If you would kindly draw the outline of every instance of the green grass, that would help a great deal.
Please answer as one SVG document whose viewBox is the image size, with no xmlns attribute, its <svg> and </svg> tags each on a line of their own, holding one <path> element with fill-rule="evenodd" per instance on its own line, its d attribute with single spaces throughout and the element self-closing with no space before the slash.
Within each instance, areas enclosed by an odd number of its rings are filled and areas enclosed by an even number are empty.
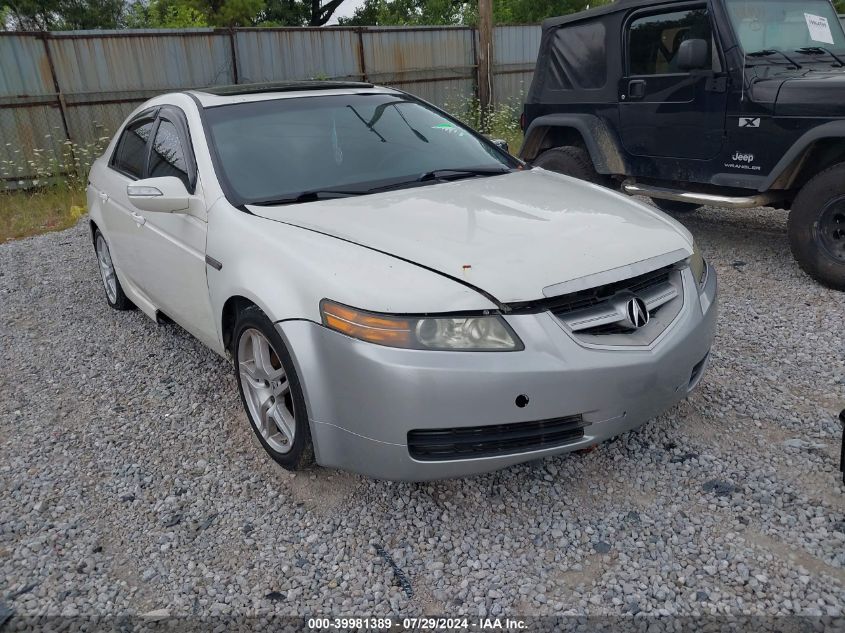
<svg viewBox="0 0 845 633">
<path fill-rule="evenodd" d="M 0 192 L 0 243 L 43 233 L 67 229 L 74 225 L 85 212 L 85 192 L 79 189 L 57 185 L 49 187 L 25 191 L 12 191 Z"/>
</svg>

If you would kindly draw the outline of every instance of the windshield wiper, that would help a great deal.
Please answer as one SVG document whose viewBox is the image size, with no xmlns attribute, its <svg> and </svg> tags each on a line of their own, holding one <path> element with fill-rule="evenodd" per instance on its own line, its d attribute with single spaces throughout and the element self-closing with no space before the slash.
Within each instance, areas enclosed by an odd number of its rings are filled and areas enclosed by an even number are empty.
<svg viewBox="0 0 845 633">
<path fill-rule="evenodd" d="M 828 48 L 817 46 L 813 46 L 811 47 L 804 47 L 795 50 L 799 53 L 814 55 L 827 54 L 833 58 L 841 67 L 845 67 L 845 60 L 844 60 Z"/>
<path fill-rule="evenodd" d="M 445 169 L 435 170 L 423 173 L 417 180 L 417 182 L 423 182 L 437 180 L 451 181 L 474 177 L 493 176 L 508 173 L 510 169 L 490 168 L 479 168 L 475 169 Z"/>
<path fill-rule="evenodd" d="M 794 65 L 797 69 L 801 69 L 803 67 L 795 61 L 785 53 L 781 51 L 774 49 L 765 49 L 747 54 L 746 57 L 765 57 L 773 55 L 780 55 L 784 57 L 790 64 Z"/>
<path fill-rule="evenodd" d="M 282 205 L 302 203 L 343 198 L 362 195 L 367 192 L 361 191 L 346 191 L 326 189 L 327 190 L 312 190 L 303 192 L 286 197 L 275 199 L 271 199 L 247 203 L 256 206 L 278 206 Z"/>
<path fill-rule="evenodd" d="M 369 189 L 366 193 L 371 193 L 382 192 L 410 187 L 426 183 L 453 181 L 469 178 L 478 177 L 486 177 L 510 173 L 511 170 L 507 168 L 500 169 L 492 168 L 477 168 L 475 169 L 445 169 L 429 171 L 424 173 L 416 178 L 402 181 Z"/>
</svg>

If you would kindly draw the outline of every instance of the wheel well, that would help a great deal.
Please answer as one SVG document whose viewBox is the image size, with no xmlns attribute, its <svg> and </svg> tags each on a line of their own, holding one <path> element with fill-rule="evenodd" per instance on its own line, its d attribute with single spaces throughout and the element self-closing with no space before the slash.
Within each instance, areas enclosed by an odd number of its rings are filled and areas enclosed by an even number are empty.
<svg viewBox="0 0 845 633">
<path fill-rule="evenodd" d="M 96 231 L 98 230 L 98 226 L 96 224 L 93 220 L 89 220 L 89 225 L 91 234 L 91 238 L 92 242 L 93 243 L 95 239 Z"/>
<path fill-rule="evenodd" d="M 530 161 L 534 160 L 543 152 L 551 148 L 567 146 L 576 146 L 584 149 L 588 149 L 581 132 L 574 128 L 570 127 L 549 126 L 533 133 L 531 138 L 527 141 L 521 155 L 525 160 Z"/>
<path fill-rule="evenodd" d="M 240 312 L 249 307 L 256 306 L 254 302 L 242 296 L 232 296 L 224 303 L 221 320 L 221 330 L 224 346 L 226 350 L 230 350 L 236 321 Z"/>
<path fill-rule="evenodd" d="M 829 138 L 816 141 L 774 182 L 773 188 L 781 188 L 800 189 L 817 174 L 836 164 L 845 162 L 845 139 L 837 138 Z"/>
</svg>

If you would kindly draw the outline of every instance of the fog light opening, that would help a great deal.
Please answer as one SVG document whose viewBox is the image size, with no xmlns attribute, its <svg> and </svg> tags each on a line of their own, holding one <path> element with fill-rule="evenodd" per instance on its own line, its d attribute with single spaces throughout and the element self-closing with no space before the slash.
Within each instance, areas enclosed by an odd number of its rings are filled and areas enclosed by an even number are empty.
<svg viewBox="0 0 845 633">
<path fill-rule="evenodd" d="M 530 401 L 529 396 L 524 394 L 521 394 L 516 397 L 515 401 L 515 405 L 519 408 L 524 408 L 528 405 Z"/>
</svg>

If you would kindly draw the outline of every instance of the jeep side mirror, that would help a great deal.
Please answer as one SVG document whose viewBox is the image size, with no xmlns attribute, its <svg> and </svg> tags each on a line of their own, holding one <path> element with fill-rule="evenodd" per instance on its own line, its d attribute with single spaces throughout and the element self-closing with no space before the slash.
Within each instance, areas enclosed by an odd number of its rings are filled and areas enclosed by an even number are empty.
<svg viewBox="0 0 845 633">
<path fill-rule="evenodd" d="M 690 39 L 682 42 L 678 50 L 677 55 L 678 62 L 677 67 L 683 71 L 709 69 L 712 63 L 707 40 L 699 39 Z"/>
<path fill-rule="evenodd" d="M 182 180 L 172 176 L 166 177 L 158 177 L 135 181 L 127 186 L 127 195 L 130 202 L 139 209 L 152 212 L 172 213 L 185 212 L 190 208 L 190 195 Z"/>
<path fill-rule="evenodd" d="M 507 141 L 503 139 L 491 139 L 491 142 L 497 147 L 507 153 L 509 153 L 509 146 Z"/>
</svg>

